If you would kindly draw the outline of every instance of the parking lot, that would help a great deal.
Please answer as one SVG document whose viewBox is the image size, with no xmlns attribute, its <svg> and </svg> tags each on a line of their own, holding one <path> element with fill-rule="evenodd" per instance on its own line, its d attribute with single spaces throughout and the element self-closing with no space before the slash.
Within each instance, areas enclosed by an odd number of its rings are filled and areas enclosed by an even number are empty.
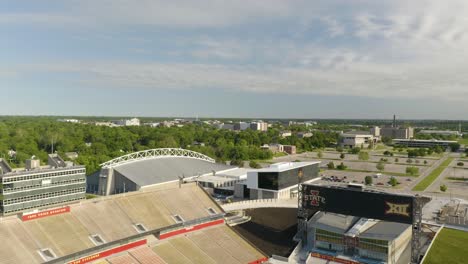
<svg viewBox="0 0 468 264">
<path fill-rule="evenodd" d="M 354 183 L 365 184 L 365 176 L 372 176 L 372 185 L 369 187 L 386 190 L 387 191 L 404 189 L 406 187 L 414 180 L 414 177 L 407 177 L 401 176 L 395 177 L 399 183 L 397 186 L 393 187 L 389 184 L 390 178 L 393 176 L 382 174 L 377 177 L 375 173 L 352 172 L 346 171 L 338 171 L 330 170 L 321 172 L 322 179 L 316 183 L 321 183 L 329 185 L 345 185 L 349 183 Z"/>
</svg>

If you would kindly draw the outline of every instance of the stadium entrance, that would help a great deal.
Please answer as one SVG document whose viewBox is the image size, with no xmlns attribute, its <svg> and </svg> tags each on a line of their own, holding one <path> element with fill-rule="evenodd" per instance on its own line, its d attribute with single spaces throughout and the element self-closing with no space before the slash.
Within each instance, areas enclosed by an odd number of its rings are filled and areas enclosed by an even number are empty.
<svg viewBox="0 0 468 264">
<path fill-rule="evenodd" d="M 298 233 L 304 243 L 307 243 L 308 221 L 308 216 L 311 211 L 320 211 L 387 221 L 408 224 L 412 225 L 411 252 L 411 263 L 418 263 L 420 259 L 420 241 L 422 229 L 422 209 L 425 204 L 430 201 L 429 197 L 387 193 L 368 190 L 351 186 L 347 188 L 334 186 L 325 186 L 309 184 L 300 184 L 299 188 L 298 207 Z M 346 241 L 347 245 L 352 245 L 356 241 Z M 353 252 L 353 247 L 351 246 L 347 250 L 347 252 Z"/>
</svg>

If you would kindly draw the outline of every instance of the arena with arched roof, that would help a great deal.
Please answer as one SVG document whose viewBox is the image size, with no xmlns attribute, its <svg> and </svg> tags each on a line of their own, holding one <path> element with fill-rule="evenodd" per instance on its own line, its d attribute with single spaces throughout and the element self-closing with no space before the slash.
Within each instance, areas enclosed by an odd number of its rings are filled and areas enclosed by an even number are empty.
<svg viewBox="0 0 468 264">
<path fill-rule="evenodd" d="M 87 191 L 101 195 L 107 195 L 135 191 L 155 185 L 183 180 L 188 180 L 205 175 L 213 174 L 227 170 L 232 169 L 232 167 L 225 164 L 216 163 L 215 160 L 203 154 L 189 150 L 178 148 L 160 148 L 136 152 L 119 157 L 101 164 L 101 168 L 100 172 L 89 176 L 87 182 Z"/>
</svg>

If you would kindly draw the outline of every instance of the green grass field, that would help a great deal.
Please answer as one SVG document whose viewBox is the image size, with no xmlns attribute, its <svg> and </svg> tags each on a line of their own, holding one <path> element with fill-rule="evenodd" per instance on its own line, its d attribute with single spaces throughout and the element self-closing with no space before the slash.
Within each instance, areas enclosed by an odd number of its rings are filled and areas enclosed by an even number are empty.
<svg viewBox="0 0 468 264">
<path fill-rule="evenodd" d="M 468 232 L 461 231 L 457 230 L 444 228 L 439 234 L 436 239 L 429 252 L 423 264 L 453 264 L 468 263 L 468 252 L 467 248 L 468 242 Z"/>
<path fill-rule="evenodd" d="M 461 138 L 463 139 L 459 139 L 458 142 L 461 144 L 468 145 L 468 138 Z"/>
<path fill-rule="evenodd" d="M 411 190 L 415 191 L 423 191 L 434 182 L 434 181 L 447 167 L 453 160 L 453 158 L 447 158 L 446 160 L 442 162 L 442 163 L 420 182 Z"/>
</svg>

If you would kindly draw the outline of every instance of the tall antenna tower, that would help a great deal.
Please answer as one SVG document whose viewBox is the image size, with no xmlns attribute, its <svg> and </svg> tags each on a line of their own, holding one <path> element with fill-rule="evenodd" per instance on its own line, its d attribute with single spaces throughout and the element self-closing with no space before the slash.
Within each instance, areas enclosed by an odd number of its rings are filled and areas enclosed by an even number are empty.
<svg viewBox="0 0 468 264">
<path fill-rule="evenodd" d="M 462 126 L 460 121 L 459 123 L 459 132 L 461 135 L 462 131 Z"/>
</svg>

